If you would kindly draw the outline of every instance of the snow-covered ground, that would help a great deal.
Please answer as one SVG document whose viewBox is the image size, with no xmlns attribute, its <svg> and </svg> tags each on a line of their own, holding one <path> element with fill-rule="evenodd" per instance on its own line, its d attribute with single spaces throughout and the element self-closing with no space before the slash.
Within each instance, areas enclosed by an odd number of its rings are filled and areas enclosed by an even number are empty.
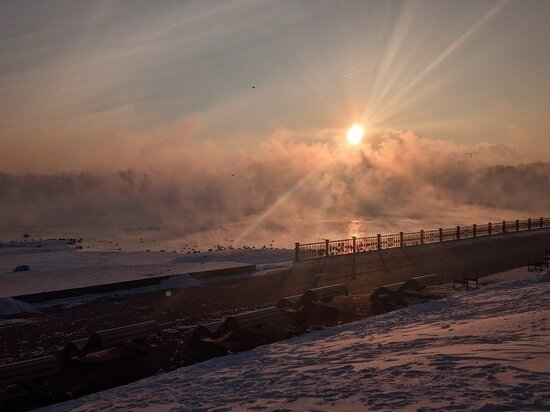
<svg viewBox="0 0 550 412">
<path fill-rule="evenodd" d="M 0 248 L 0 318 L 24 312 L 30 312 L 54 306 L 71 307 L 103 298 L 146 293 L 153 291 L 186 287 L 200 287 L 215 283 L 218 279 L 197 280 L 187 274 L 191 273 L 228 268 L 252 264 L 256 265 L 257 271 L 230 276 L 232 279 L 245 276 L 261 276 L 291 266 L 293 262 L 294 251 L 286 249 L 263 249 L 229 250 L 187 254 L 150 252 L 80 251 L 66 245 L 66 241 L 54 241 L 13 242 Z M 14 296 L 113 283 L 139 279 L 171 276 L 157 285 L 53 300 L 32 305 L 9 298 Z M 28 265 L 31 270 L 22 272 L 12 272 L 18 265 Z"/>
<path fill-rule="evenodd" d="M 550 410 L 550 271 L 543 275 L 486 286 L 477 291 L 463 292 L 445 300 L 434 301 L 338 327 L 325 329 L 283 342 L 258 348 L 248 352 L 215 359 L 76 400 L 47 407 L 49 411 L 146 410 L 153 411 L 225 410 L 363 410 Z M 516 272 L 507 277 L 513 279 L 518 277 Z"/>
<path fill-rule="evenodd" d="M 256 264 L 260 272 L 289 266 L 292 262 L 294 251 L 285 249 L 236 250 L 187 254 L 152 252 L 96 252 L 80 251 L 59 247 L 59 242 L 50 242 L 44 241 L 41 248 L 25 246 L 0 248 L 0 279 L 2 286 L 0 290 L 0 298 L 49 291 L 75 288 L 154 277 L 178 275 L 189 273 L 228 268 L 248 264 Z M 24 272 L 12 272 L 18 265 L 28 265 L 31 270 Z"/>
</svg>

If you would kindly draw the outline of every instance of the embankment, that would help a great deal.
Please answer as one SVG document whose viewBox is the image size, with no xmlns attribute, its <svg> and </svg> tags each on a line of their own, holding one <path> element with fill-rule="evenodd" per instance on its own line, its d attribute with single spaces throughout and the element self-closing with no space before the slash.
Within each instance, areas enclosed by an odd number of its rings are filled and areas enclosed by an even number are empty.
<svg viewBox="0 0 550 412">
<path fill-rule="evenodd" d="M 438 273 L 446 276 L 450 279 L 454 271 L 470 267 L 475 268 L 481 276 L 527 265 L 529 255 L 542 255 L 545 248 L 550 248 L 550 230 L 544 229 L 530 232 L 523 232 L 456 241 L 382 250 L 362 253 L 356 255 L 356 267 L 357 279 L 351 282 L 375 287 L 390 282 L 396 282 L 420 275 L 431 273 Z M 297 265 L 296 270 L 311 273 L 325 273 L 327 277 L 342 278 L 351 278 L 353 271 L 353 255 L 348 255 L 339 256 L 303 262 Z"/>
</svg>

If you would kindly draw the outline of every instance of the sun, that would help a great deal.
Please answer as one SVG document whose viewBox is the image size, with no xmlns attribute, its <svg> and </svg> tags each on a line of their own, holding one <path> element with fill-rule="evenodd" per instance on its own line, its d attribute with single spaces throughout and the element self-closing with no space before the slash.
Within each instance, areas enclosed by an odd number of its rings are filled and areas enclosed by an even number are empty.
<svg viewBox="0 0 550 412">
<path fill-rule="evenodd" d="M 363 127 L 358 124 L 354 124 L 348 129 L 347 134 L 347 139 L 350 144 L 355 145 L 359 144 L 361 141 L 364 135 L 365 131 Z"/>
</svg>

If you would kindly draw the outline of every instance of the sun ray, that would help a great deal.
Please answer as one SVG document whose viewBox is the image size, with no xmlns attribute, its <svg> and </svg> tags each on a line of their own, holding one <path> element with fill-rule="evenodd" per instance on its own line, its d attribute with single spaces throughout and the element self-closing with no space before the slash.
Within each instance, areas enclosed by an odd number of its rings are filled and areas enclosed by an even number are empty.
<svg viewBox="0 0 550 412">
<path fill-rule="evenodd" d="M 292 195 L 294 193 L 318 170 L 318 168 L 311 171 L 299 180 L 285 192 L 280 196 L 276 200 L 272 205 L 268 208 L 249 225 L 234 239 L 234 243 L 238 244 L 250 234 L 255 230 L 267 219 L 281 206 L 285 204 Z"/>
<path fill-rule="evenodd" d="M 491 18 L 495 16 L 501 9 L 509 3 L 509 0 L 502 0 L 495 4 L 494 6 L 461 35 L 456 39 L 414 78 L 411 82 L 397 92 L 389 101 L 385 102 L 384 107 L 394 107 L 399 101 L 400 105 L 400 109 L 402 109 L 401 103 L 401 99 L 412 89 L 430 73 L 445 60 L 455 51 L 463 45 L 467 39 L 473 35 L 477 31 Z M 377 116 L 379 112 L 375 109 L 371 114 L 373 116 Z M 380 103 L 380 98 L 376 101 Z"/>
</svg>

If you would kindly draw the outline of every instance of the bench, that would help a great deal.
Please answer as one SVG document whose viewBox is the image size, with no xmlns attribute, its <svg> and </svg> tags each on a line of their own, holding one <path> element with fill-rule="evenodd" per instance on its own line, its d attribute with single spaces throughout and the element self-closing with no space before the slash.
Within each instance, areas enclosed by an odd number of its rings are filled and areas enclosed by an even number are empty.
<svg viewBox="0 0 550 412">
<path fill-rule="evenodd" d="M 405 282 L 398 282 L 400 283 L 396 283 L 388 285 L 381 286 L 375 293 L 380 294 L 394 294 L 402 292 L 404 290 Z"/>
<path fill-rule="evenodd" d="M 479 286 L 479 276 L 477 270 L 474 268 L 467 268 L 463 270 L 456 270 L 453 274 L 453 289 L 456 289 L 456 284 L 460 284 L 466 286 L 466 290 L 469 290 L 469 286 L 470 282 L 475 282 L 477 290 Z"/>
<path fill-rule="evenodd" d="M 348 290 L 343 284 L 335 284 L 307 290 L 304 294 L 286 297 L 278 301 L 276 306 L 283 311 L 292 324 L 303 326 L 307 324 L 333 322 L 338 320 L 338 309 L 336 308 L 320 304 L 330 302 L 333 298 L 343 295 L 348 295 Z"/>
<path fill-rule="evenodd" d="M 220 320 L 216 321 L 203 324 L 197 324 L 193 329 L 191 333 L 192 338 L 196 338 L 198 339 L 206 337 L 213 339 L 217 338 L 222 330 L 221 327 L 224 323 L 224 320 Z"/>
<path fill-rule="evenodd" d="M 215 356 L 226 354 L 230 351 L 235 352 L 252 348 L 259 345 L 272 342 L 281 338 L 289 337 L 288 331 L 284 330 L 286 326 L 286 319 L 280 309 L 275 306 L 228 316 L 225 320 L 197 326 L 192 332 L 188 339 L 189 349 L 194 352 Z"/>
<path fill-rule="evenodd" d="M 385 313 L 385 312 L 407 306 L 407 303 L 403 299 L 403 295 L 405 284 L 407 282 L 400 282 L 392 284 L 385 285 L 378 288 L 375 292 L 371 294 L 371 305 L 372 309 L 375 314 Z"/>
<path fill-rule="evenodd" d="M 271 323 L 279 321 L 284 321 L 284 317 L 281 311 L 276 307 L 269 307 L 267 308 L 261 309 L 230 316 L 225 321 L 226 326 L 233 330 L 249 330 L 260 327 L 268 323 Z"/>
<path fill-rule="evenodd" d="M 58 361 L 56 357 L 52 355 L 42 357 L 36 358 L 3 365 L 0 366 L 0 388 L 4 388 L 13 385 L 18 385 L 41 397 L 47 396 L 47 392 L 40 384 L 41 379 L 56 373 L 60 370 Z"/>
<path fill-rule="evenodd" d="M 317 288 L 310 289 L 303 295 L 302 299 L 306 304 L 315 302 L 319 301 L 325 303 L 330 302 L 334 297 L 342 295 L 348 295 L 348 289 L 344 285 L 340 284 L 331 285 Z"/>
<path fill-rule="evenodd" d="M 442 277 L 438 274 L 429 274 L 412 278 L 405 282 L 403 289 L 411 289 L 417 291 L 424 289 L 425 287 L 441 283 Z"/>
<path fill-rule="evenodd" d="M 280 299 L 275 306 L 282 310 L 286 309 L 295 308 L 302 306 L 302 300 L 303 294 L 299 295 L 295 295 L 287 297 Z"/>
<path fill-rule="evenodd" d="M 434 297 L 417 293 L 428 286 L 440 283 L 442 279 L 441 275 L 437 274 L 427 274 L 429 275 L 418 276 L 410 279 L 404 282 L 400 282 L 382 286 L 377 289 L 371 296 L 371 306 L 374 313 L 378 314 L 405 307 L 411 304 L 422 303 L 432 299 Z"/>
<path fill-rule="evenodd" d="M 326 303 L 331 301 L 334 297 L 342 295 L 348 295 L 348 290 L 343 284 L 336 284 L 327 286 L 310 289 L 301 295 L 295 295 L 283 298 L 275 305 L 281 309 L 297 309 L 306 305 L 311 305 L 315 302 L 321 302 Z"/>
<path fill-rule="evenodd" d="M 154 320 L 138 323 L 104 330 L 93 333 L 90 337 L 69 342 L 62 350 L 62 358 L 65 360 L 76 358 L 83 358 L 92 353 L 114 348 L 122 348 L 145 356 L 145 352 L 135 347 L 135 343 L 143 343 L 149 336 L 160 333 L 160 324 Z"/>
<path fill-rule="evenodd" d="M 397 297 L 401 296 L 405 286 L 405 282 L 400 282 L 392 284 L 385 285 L 378 288 L 371 296 L 371 302 L 373 299 L 384 299 L 390 297 Z"/>
<path fill-rule="evenodd" d="M 250 330 L 256 327 L 260 327 L 265 324 L 285 320 L 282 312 L 275 306 L 234 315 L 228 317 L 224 320 L 220 320 L 204 324 L 198 324 L 193 330 L 191 334 L 192 339 L 204 339 L 202 338 L 217 339 L 228 331 L 245 330 Z"/>
</svg>

